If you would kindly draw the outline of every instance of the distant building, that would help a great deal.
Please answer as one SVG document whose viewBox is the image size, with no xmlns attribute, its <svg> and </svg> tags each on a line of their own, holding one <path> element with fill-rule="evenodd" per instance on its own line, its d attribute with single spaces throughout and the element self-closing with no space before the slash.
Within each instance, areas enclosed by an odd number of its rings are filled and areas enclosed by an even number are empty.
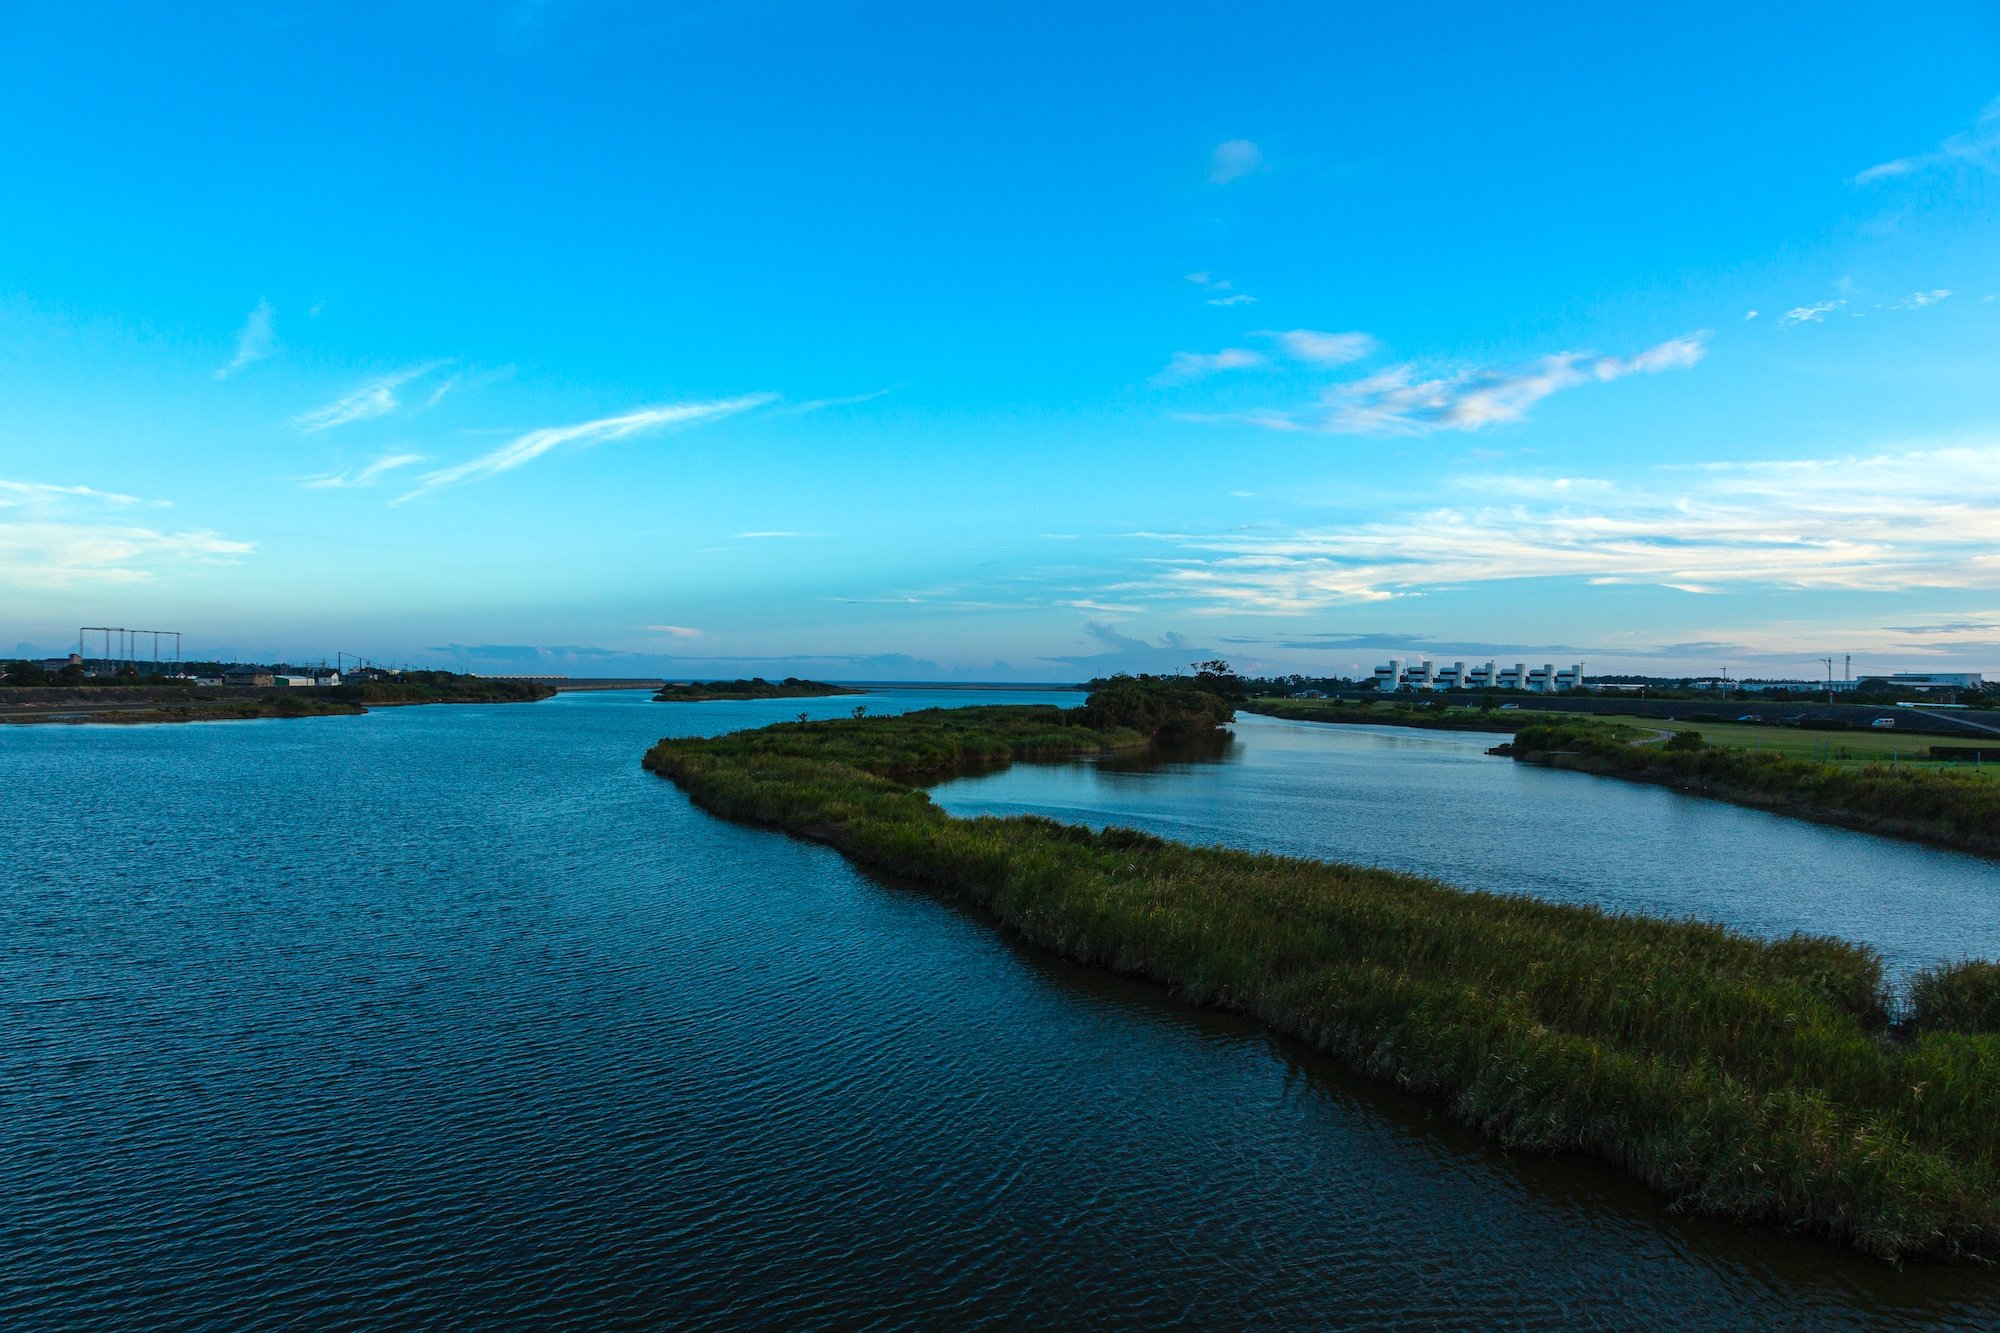
<svg viewBox="0 0 2000 1333">
<path fill-rule="evenodd" d="M 1984 685 L 1982 673 L 1905 673 L 1863 676 L 1860 683 L 1885 685 L 1895 689 L 1920 691 L 1937 690 L 1981 689 Z"/>
<path fill-rule="evenodd" d="M 224 684 L 257 687 L 270 687 L 276 683 L 274 675 L 271 671 L 253 666 L 235 666 L 223 671 Z"/>
<path fill-rule="evenodd" d="M 58 672 L 72 666 L 82 668 L 84 664 L 82 657 L 76 653 L 72 653 L 64 657 L 41 659 L 40 666 L 46 672 L 53 673 Z"/>
</svg>

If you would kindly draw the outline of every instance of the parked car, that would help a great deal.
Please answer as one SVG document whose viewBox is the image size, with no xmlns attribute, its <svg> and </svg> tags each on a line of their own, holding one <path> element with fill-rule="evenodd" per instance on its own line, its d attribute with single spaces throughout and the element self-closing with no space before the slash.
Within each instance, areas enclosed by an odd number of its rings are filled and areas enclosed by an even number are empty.
<svg viewBox="0 0 2000 1333">
<path fill-rule="evenodd" d="M 1753 714 L 1745 714 L 1737 717 L 1735 720 L 1740 723 L 1762 723 L 1764 720 L 1761 715 Z"/>
<path fill-rule="evenodd" d="M 1881 717 L 1873 720 L 1870 724 L 1871 728 L 1882 729 L 1892 729 L 1896 727 L 1898 721 L 1892 717 Z"/>
<path fill-rule="evenodd" d="M 1521 706 L 1517 703 L 1508 703 L 1500 705 L 1500 711 L 1516 711 Z"/>
</svg>

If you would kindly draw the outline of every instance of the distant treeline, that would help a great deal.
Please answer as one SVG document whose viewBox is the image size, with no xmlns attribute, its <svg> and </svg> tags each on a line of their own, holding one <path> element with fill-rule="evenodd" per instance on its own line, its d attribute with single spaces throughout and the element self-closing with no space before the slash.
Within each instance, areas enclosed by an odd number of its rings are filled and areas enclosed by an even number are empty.
<svg viewBox="0 0 2000 1333">
<path fill-rule="evenodd" d="M 557 691 L 550 685 L 533 681 L 496 679 L 442 671 L 404 671 L 391 679 L 346 683 L 318 691 L 331 697 L 368 704 L 387 705 L 425 703 L 484 702 L 528 702 L 552 697 Z"/>
<path fill-rule="evenodd" d="M 2000 981 L 1988 962 L 1941 967 L 1923 975 L 1892 1013 L 1878 957 L 1862 946 L 1811 936 L 1765 942 L 1694 921 L 1648 919 L 1451 887 L 1387 871 L 1180 844 L 1123 828 L 1098 832 L 1037 817 L 955 819 L 916 785 L 1015 762 L 1100 754 L 1214 726 L 1230 716 L 1224 693 L 1158 678 L 1099 681 L 1085 706 L 969 708 L 774 726 L 716 737 L 661 740 L 644 759 L 706 810 L 832 845 L 863 866 L 966 898 L 1032 943 L 1090 965 L 1159 982 L 1190 1001 L 1247 1014 L 1360 1070 L 1446 1102 L 1453 1114 L 1516 1149 L 1580 1151 L 1611 1161 L 1694 1210 L 1816 1232 L 1875 1255 L 2000 1256 Z"/>
<path fill-rule="evenodd" d="M 1988 855 L 2000 855 L 2000 784 L 1977 773 L 1886 764 L 1839 765 L 1705 743 L 1699 732 L 1684 729 L 1662 744 L 1632 744 L 1607 725 L 1583 720 L 1524 724 L 1500 751 L 1522 761 L 1666 785 L 1686 792 L 1877 833 L 1919 839 Z"/>
<path fill-rule="evenodd" d="M 653 696 L 656 702 L 688 702 L 841 696 L 866 693 L 861 690 L 833 684 L 790 677 L 774 682 L 755 677 L 728 681 L 667 683 Z"/>
<path fill-rule="evenodd" d="M 1502 711 L 1490 697 L 1475 711 L 1447 707 L 1441 700 L 1397 704 L 1334 700 L 1301 700 L 1254 698 L 1243 706 L 1245 711 L 1288 720 L 1400 726 L 1435 730 L 1493 732 L 1512 731 L 1524 724 L 1524 715 L 1515 711 Z"/>
</svg>

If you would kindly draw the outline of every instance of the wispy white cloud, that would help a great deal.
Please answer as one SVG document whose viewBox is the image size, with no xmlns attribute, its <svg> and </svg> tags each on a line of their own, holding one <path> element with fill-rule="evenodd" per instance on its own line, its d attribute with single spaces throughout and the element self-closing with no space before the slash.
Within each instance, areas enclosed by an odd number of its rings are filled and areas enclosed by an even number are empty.
<svg viewBox="0 0 2000 1333">
<path fill-rule="evenodd" d="M 134 496 L 78 485 L 66 486 L 46 483 L 26 482 L 0 479 L 0 508 L 25 507 L 54 507 L 81 501 L 109 507 L 119 508 L 143 505 L 168 506 L 166 501 L 146 501 Z"/>
<path fill-rule="evenodd" d="M 446 365 L 447 361 L 439 360 L 371 379 L 347 394 L 321 407 L 299 414 L 292 419 L 292 424 L 304 432 L 314 433 L 355 422 L 383 417 L 394 412 L 401 405 L 396 390 Z"/>
<path fill-rule="evenodd" d="M 1165 384 L 1184 382 L 1227 370 L 1247 368 L 1265 364 L 1268 359 L 1261 353 L 1250 349 L 1226 348 L 1214 353 L 1179 352 L 1174 354 L 1167 366 L 1154 377 L 1155 382 Z"/>
<path fill-rule="evenodd" d="M 1664 342 L 1626 359 L 1582 353 L 1562 353 L 1544 357 L 1524 367 L 1468 370 L 1445 376 L 1422 378 L 1413 365 L 1405 364 L 1326 388 L 1317 404 L 1307 409 L 1261 409 L 1225 414 L 1189 414 L 1187 419 L 1236 422 L 1270 429 L 1338 434 L 1425 434 L 1442 430 L 1470 430 L 1523 419 L 1535 405 L 1556 392 L 1585 384 L 1690 367 L 1702 360 L 1709 334 L 1706 330 Z"/>
<path fill-rule="evenodd" d="M 413 453 L 399 453 L 378 457 L 359 469 L 305 478 L 298 482 L 302 489 L 364 488 L 377 484 L 388 472 L 424 461 L 426 456 Z"/>
<path fill-rule="evenodd" d="M 1269 332 L 1266 336 L 1275 337 L 1288 355 L 1298 360 L 1320 365 L 1336 365 L 1348 363 L 1366 357 L 1375 350 L 1376 342 L 1370 335 L 1360 332 L 1331 333 L 1305 329 Z"/>
<path fill-rule="evenodd" d="M 1205 270 L 1184 275 L 1186 280 L 1213 294 L 1207 298 L 1207 304 L 1220 307 L 1230 307 L 1255 303 L 1258 298 L 1247 293 L 1234 291 L 1230 280 L 1217 278 Z"/>
<path fill-rule="evenodd" d="M 60 588 L 89 584 L 130 584 L 150 581 L 165 567 L 224 562 L 254 550 L 250 543 L 229 540 L 210 530 L 165 531 L 113 520 L 111 512 L 140 507 L 165 507 L 165 503 L 84 486 L 0 480 L 0 508 L 11 512 L 0 524 L 0 584 L 30 590 Z"/>
<path fill-rule="evenodd" d="M 895 391 L 895 385 L 867 392 L 837 397 L 805 400 L 791 406 L 789 410 L 796 414 L 804 414 L 827 409 L 861 404 L 881 398 Z"/>
<path fill-rule="evenodd" d="M 1803 323 L 1816 323 L 1823 322 L 1827 315 L 1847 305 L 1844 298 L 1794 308 L 1781 315 L 1778 322 L 1781 327 L 1794 326 Z"/>
<path fill-rule="evenodd" d="M 1468 477 L 1468 487 L 1510 503 L 1411 509 L 1352 524 L 1280 533 L 1149 534 L 1174 553 L 1154 563 L 1154 573 L 1112 590 L 1196 602 L 1201 608 L 1297 612 L 1345 602 L 1377 601 L 1434 588 L 1517 579 L 1567 578 L 1597 584 L 1648 584 L 1698 592 L 1756 588 L 1904 591 L 1914 588 L 1979 589 L 2000 584 L 2000 443 L 1842 457 L 1659 468 L 1628 485 L 1597 479 Z"/>
<path fill-rule="evenodd" d="M 702 636 L 703 631 L 697 628 L 674 625 L 650 625 L 642 628 L 648 632 L 662 634 L 678 638 L 694 638 Z"/>
<path fill-rule="evenodd" d="M 272 356 L 276 348 L 274 309 L 267 300 L 260 300 L 258 305 L 250 312 L 238 334 L 234 354 L 228 362 L 216 369 L 213 376 L 219 380 L 227 379 L 249 366 Z"/>
<path fill-rule="evenodd" d="M 1210 154 L 1209 181 L 1215 184 L 1225 184 L 1242 178 L 1258 170 L 1263 162 L 1261 151 L 1256 143 L 1241 139 L 1231 139 L 1218 144 Z"/>
<path fill-rule="evenodd" d="M 521 435 L 475 459 L 425 474 L 414 489 L 392 503 L 401 503 L 441 489 L 498 475 L 534 460 L 555 449 L 569 445 L 586 446 L 680 425 L 712 420 L 766 404 L 776 399 L 773 394 L 759 394 L 728 399 L 652 407 L 568 426 L 538 429 Z"/>
<path fill-rule="evenodd" d="M 1949 137 L 1933 150 L 1876 164 L 1858 173 L 1853 179 L 1853 184 L 1866 185 L 1893 178 L 1911 175 L 1936 168 L 1954 166 L 2000 174 L 2000 99 L 1985 107 L 1971 128 Z"/>
<path fill-rule="evenodd" d="M 1914 292 L 1895 305 L 1902 309 L 1919 309 L 1935 305 L 1954 296 L 1953 290 L 1940 288 L 1927 291 Z"/>
</svg>

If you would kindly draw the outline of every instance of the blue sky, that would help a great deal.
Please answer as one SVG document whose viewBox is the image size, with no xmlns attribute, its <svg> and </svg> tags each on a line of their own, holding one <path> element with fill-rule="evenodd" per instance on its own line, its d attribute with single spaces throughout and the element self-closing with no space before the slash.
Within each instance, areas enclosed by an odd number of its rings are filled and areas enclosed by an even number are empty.
<svg viewBox="0 0 2000 1333">
<path fill-rule="evenodd" d="M 1395 653 L 1588 661 L 1591 670 L 1813 671 L 1826 653 L 1872 668 L 2000 667 L 2000 15 L 1989 4 L 1700 6 L 1587 14 L 1563 7 L 567 3 L 0 8 L 0 642 L 57 652 L 84 622 L 182 629 L 190 652 L 313 660 L 340 651 L 483 670 L 1054 679 L 1223 654 L 1249 669 L 1345 673 Z"/>
</svg>

